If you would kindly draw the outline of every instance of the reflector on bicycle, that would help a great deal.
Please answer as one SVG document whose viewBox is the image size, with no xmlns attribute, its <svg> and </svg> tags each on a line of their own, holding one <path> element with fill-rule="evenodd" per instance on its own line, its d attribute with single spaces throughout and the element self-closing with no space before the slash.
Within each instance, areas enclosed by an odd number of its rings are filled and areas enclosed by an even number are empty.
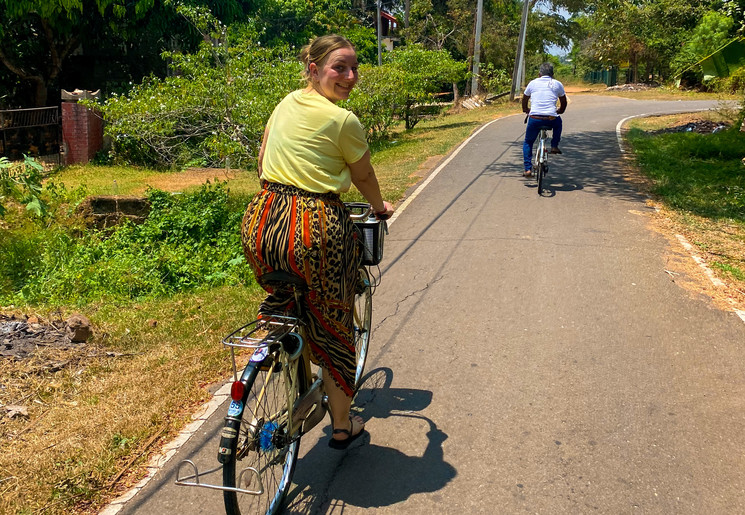
<svg viewBox="0 0 745 515">
<path fill-rule="evenodd" d="M 231 390 L 231 399 L 236 401 L 240 401 L 243 399 L 244 389 L 244 384 L 240 381 L 236 381 L 232 383 Z"/>
</svg>

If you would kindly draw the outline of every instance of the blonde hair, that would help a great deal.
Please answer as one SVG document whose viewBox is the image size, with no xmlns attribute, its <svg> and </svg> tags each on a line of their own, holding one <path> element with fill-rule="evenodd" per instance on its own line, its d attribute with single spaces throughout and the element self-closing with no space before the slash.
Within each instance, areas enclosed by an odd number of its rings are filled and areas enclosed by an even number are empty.
<svg viewBox="0 0 745 515">
<path fill-rule="evenodd" d="M 355 50 L 351 42 L 346 38 L 342 36 L 334 34 L 330 34 L 314 38 L 310 43 L 302 48 L 299 58 L 304 65 L 302 77 L 309 82 L 311 81 L 310 71 L 309 67 L 311 63 L 321 66 L 330 53 L 341 48 L 348 48 Z"/>
</svg>

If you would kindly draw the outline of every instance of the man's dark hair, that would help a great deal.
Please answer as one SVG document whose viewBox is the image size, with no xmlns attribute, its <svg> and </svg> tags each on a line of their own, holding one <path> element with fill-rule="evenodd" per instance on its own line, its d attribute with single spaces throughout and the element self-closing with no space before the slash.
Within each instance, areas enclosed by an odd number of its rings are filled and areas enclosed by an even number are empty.
<svg viewBox="0 0 745 515">
<path fill-rule="evenodd" d="M 554 69 L 552 64 L 548 62 L 547 62 L 540 64 L 539 72 L 540 76 L 544 76 L 547 75 L 553 77 L 554 73 Z"/>
</svg>

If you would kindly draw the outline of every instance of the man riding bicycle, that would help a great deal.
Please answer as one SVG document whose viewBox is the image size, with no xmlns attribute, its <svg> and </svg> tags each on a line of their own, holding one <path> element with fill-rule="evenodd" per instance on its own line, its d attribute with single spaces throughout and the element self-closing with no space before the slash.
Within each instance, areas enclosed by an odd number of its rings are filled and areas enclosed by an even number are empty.
<svg viewBox="0 0 745 515">
<path fill-rule="evenodd" d="M 529 178 L 532 174 L 532 149 L 541 127 L 546 126 L 552 128 L 551 154 L 562 154 L 558 146 L 561 138 L 562 122 L 560 114 L 564 113 L 567 106 L 566 94 L 562 83 L 553 78 L 554 71 L 552 63 L 545 62 L 541 65 L 539 71 L 539 77 L 531 81 L 527 86 L 522 97 L 522 110 L 529 115 L 525 135 L 523 150 L 525 171 L 524 176 Z M 556 103 L 558 98 L 560 105 L 557 110 Z M 527 106 L 530 101 L 530 108 Z"/>
</svg>

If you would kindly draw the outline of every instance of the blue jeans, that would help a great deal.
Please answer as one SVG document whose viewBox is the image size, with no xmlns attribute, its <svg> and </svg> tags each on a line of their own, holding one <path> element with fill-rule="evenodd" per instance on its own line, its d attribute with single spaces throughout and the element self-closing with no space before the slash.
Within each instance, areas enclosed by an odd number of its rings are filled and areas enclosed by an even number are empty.
<svg viewBox="0 0 745 515">
<path fill-rule="evenodd" d="M 553 134 L 552 133 L 551 147 L 554 148 L 558 147 L 560 141 L 562 129 L 562 118 L 557 116 L 554 120 L 542 120 L 529 117 L 525 133 L 525 138 L 523 146 L 524 166 L 526 171 L 532 169 L 532 155 L 533 145 L 539 133 L 541 127 L 546 126 L 552 128 Z"/>
</svg>

